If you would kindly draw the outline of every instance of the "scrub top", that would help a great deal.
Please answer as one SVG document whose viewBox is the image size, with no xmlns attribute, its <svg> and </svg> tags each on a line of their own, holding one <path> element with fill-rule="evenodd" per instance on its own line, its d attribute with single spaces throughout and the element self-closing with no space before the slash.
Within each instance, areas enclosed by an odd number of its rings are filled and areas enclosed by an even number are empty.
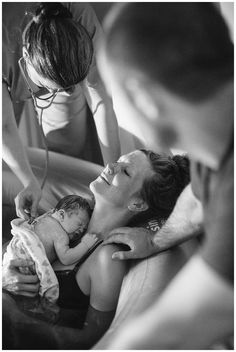
<svg viewBox="0 0 236 352">
<path fill-rule="evenodd" d="M 2 4 L 2 70 L 3 80 L 7 85 L 14 107 L 17 122 L 18 124 L 23 107 L 23 102 L 31 97 L 20 71 L 18 61 L 22 54 L 22 32 L 31 19 L 34 12 L 39 3 L 20 2 L 16 3 L 6 2 Z M 63 95 L 63 93 L 58 94 L 51 109 L 45 110 L 44 118 L 46 121 L 48 113 L 51 117 L 53 112 L 57 114 L 56 128 L 62 128 L 66 123 L 67 119 L 71 119 L 78 115 L 85 105 L 85 100 L 80 86 L 78 83 L 74 93 L 70 96 Z M 102 35 L 102 30 L 94 11 L 90 5 L 86 3 L 61 3 L 70 10 L 75 21 L 83 25 L 87 30 L 93 41 L 95 55 L 97 48 L 99 39 Z M 90 74 L 96 66 L 94 57 L 89 72 Z M 95 82 L 89 82 L 89 75 L 86 80 L 86 84 L 93 85 Z"/>
<path fill-rule="evenodd" d="M 234 275 L 234 169 L 233 140 L 230 145 L 218 171 L 214 171 L 199 163 L 193 162 L 191 165 L 191 176 L 192 188 L 195 196 L 201 200 L 203 206 L 204 216 L 204 238 L 200 254 L 204 261 L 208 264 L 222 277 L 232 284 Z"/>
</svg>

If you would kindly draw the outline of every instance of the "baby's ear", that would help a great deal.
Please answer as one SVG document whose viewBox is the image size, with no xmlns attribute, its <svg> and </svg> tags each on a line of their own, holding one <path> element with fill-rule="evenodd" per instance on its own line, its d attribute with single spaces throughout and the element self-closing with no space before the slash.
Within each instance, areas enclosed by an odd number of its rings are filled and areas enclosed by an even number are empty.
<svg viewBox="0 0 236 352">
<path fill-rule="evenodd" d="M 65 211 L 63 209 L 59 209 L 58 212 L 59 217 L 61 221 L 63 221 L 65 216 Z"/>
<path fill-rule="evenodd" d="M 128 205 L 128 209 L 131 211 L 136 212 L 142 212 L 148 209 L 148 205 L 147 204 L 143 199 L 137 197 L 133 197 L 135 198 L 132 198 Z"/>
</svg>

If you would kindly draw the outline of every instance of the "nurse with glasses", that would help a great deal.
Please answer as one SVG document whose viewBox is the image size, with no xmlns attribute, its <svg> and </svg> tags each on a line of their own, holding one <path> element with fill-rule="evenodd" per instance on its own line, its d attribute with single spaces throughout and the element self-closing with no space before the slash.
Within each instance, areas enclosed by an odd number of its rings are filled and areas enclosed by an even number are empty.
<svg viewBox="0 0 236 352">
<path fill-rule="evenodd" d="M 34 103 L 34 106 L 39 109 L 43 110 L 49 108 L 53 102 L 53 101 L 57 94 L 61 92 L 65 92 L 68 94 L 72 94 L 75 88 L 75 85 L 70 86 L 66 88 L 55 88 L 49 87 L 44 84 L 44 86 L 36 85 L 34 81 L 38 82 L 38 84 L 42 84 L 39 80 L 37 81 L 37 73 L 34 69 L 34 75 L 35 77 L 33 82 L 30 78 L 30 73 L 32 69 L 33 71 L 33 66 L 31 69 L 27 68 L 27 61 L 28 60 L 23 57 L 21 57 L 18 62 L 20 69 L 22 75 L 30 93 Z M 41 102 L 46 102 L 43 104 L 39 102 Z M 30 66 L 30 64 L 28 61 L 28 65 Z M 45 96 L 44 98 L 41 96 Z"/>
<path fill-rule="evenodd" d="M 104 164 L 117 160 L 120 154 L 120 147 L 118 133 L 118 125 L 113 109 L 111 100 L 107 95 L 97 71 L 95 58 L 99 40 L 103 35 L 100 25 L 93 10 L 89 5 L 81 3 L 22 3 L 3 3 L 3 83 L 2 95 L 3 107 L 3 152 L 4 168 L 8 165 L 18 178 L 23 186 L 23 190 L 18 195 L 14 193 L 14 187 L 10 183 L 10 178 L 3 173 L 3 204 L 12 203 L 13 193 L 15 198 L 17 216 L 27 219 L 31 216 L 36 216 L 38 204 L 42 194 L 40 185 L 33 173 L 27 154 L 19 136 L 17 129 L 25 100 L 32 98 L 39 122 L 40 127 L 45 136 L 44 140 L 49 150 L 93 161 L 93 149 L 99 150 L 96 134 L 97 134 Z M 88 118 L 88 106 L 91 111 L 95 124 L 92 128 Z M 40 180 L 41 187 L 46 180 Z"/>
</svg>

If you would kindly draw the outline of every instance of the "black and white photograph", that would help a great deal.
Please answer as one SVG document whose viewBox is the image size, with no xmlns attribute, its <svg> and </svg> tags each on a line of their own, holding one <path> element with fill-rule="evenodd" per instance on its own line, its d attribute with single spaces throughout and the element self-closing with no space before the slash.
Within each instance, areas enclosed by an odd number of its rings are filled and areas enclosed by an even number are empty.
<svg viewBox="0 0 236 352">
<path fill-rule="evenodd" d="M 2 350 L 234 350 L 234 2 L 125 1 L 121 2 L 23 2 L 1 1 L 2 29 L 2 316 Z"/>
</svg>

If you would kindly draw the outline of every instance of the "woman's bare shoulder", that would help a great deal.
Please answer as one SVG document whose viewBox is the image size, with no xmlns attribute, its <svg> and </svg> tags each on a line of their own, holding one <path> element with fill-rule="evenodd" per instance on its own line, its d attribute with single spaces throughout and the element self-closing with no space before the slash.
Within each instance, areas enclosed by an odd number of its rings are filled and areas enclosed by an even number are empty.
<svg viewBox="0 0 236 352">
<path fill-rule="evenodd" d="M 111 258 L 114 252 L 121 250 L 120 249 L 119 245 L 113 244 L 109 244 L 107 245 L 100 245 L 96 250 L 95 256 L 94 259 L 98 268 L 101 270 L 109 271 L 120 270 L 122 271 L 126 269 L 126 261 L 115 260 Z"/>
</svg>

